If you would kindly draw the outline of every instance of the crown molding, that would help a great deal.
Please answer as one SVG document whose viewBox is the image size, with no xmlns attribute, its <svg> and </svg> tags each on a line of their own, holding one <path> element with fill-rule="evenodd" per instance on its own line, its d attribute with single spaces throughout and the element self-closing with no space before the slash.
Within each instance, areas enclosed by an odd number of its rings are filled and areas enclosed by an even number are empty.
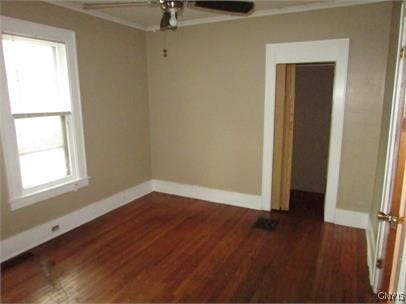
<svg viewBox="0 0 406 304">
<path fill-rule="evenodd" d="M 83 9 L 79 4 L 68 3 L 58 0 L 59 1 L 51 0 L 46 0 L 46 2 L 55 5 L 76 11 L 89 15 L 110 21 L 116 23 L 137 29 L 144 31 L 146 31 L 147 27 L 135 22 L 129 21 L 122 18 L 116 17 L 99 11 L 93 10 L 92 11 Z"/>
<path fill-rule="evenodd" d="M 220 16 L 182 21 L 179 22 L 179 27 L 196 25 L 210 23 L 220 22 L 267 16 L 283 14 L 303 12 L 317 10 L 334 8 L 369 4 L 381 2 L 386 2 L 383 0 L 336 0 L 333 2 L 324 2 L 277 9 L 260 10 L 255 12 L 249 16 Z M 92 10 L 92 11 L 83 9 L 80 5 L 71 3 L 64 2 L 63 0 L 46 0 L 46 2 L 69 9 L 81 12 L 82 13 L 100 18 L 144 31 L 160 31 L 159 25 L 146 26 L 98 11 Z"/>
</svg>

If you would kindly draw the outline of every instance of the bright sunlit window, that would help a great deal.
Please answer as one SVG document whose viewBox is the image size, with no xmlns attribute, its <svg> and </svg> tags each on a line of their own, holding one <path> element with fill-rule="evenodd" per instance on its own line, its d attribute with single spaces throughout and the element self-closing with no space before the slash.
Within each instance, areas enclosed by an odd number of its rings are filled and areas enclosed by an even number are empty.
<svg viewBox="0 0 406 304">
<path fill-rule="evenodd" d="M 75 41 L 73 32 L 2 16 L 2 51 L 3 55 L 2 72 L 6 76 L 3 84 L 8 92 L 2 101 L 2 136 L 5 152 L 7 175 L 12 208 L 19 208 L 78 188 L 87 184 L 86 167 L 84 153 L 83 134 L 80 110 L 79 89 L 76 64 Z"/>
</svg>

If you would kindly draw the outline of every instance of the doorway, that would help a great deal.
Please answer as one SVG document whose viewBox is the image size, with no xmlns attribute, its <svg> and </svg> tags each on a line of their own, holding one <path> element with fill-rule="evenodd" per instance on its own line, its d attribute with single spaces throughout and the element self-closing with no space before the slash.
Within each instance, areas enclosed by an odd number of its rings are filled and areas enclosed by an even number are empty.
<svg viewBox="0 0 406 304">
<path fill-rule="evenodd" d="M 267 45 L 266 56 L 266 91 L 264 113 L 264 134 L 263 157 L 262 182 L 262 201 L 264 210 L 271 210 L 272 207 L 271 196 L 273 186 L 272 173 L 273 169 L 274 145 L 276 76 L 277 64 L 304 63 L 326 63 L 335 62 L 335 70 L 331 116 L 331 121 L 326 186 L 324 216 L 324 222 L 336 222 L 336 207 L 340 165 L 345 103 L 348 62 L 349 39 L 335 39 L 331 40 L 271 44 Z"/>
<path fill-rule="evenodd" d="M 334 62 L 319 63 L 278 64 L 276 70 L 275 122 L 274 127 L 274 142 L 272 188 L 272 210 L 279 210 L 312 213 L 318 218 L 322 219 L 324 212 L 324 197 L 326 188 L 329 147 L 332 100 L 335 66 Z"/>
</svg>

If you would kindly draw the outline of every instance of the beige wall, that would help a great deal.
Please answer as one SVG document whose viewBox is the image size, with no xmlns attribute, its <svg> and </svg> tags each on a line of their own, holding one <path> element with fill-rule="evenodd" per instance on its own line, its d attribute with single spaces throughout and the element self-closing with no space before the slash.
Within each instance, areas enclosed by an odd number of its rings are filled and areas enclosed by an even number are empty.
<svg viewBox="0 0 406 304">
<path fill-rule="evenodd" d="M 382 3 L 254 18 L 229 22 L 215 23 L 186 27 L 174 32 L 147 33 L 149 89 L 151 124 L 152 173 L 154 178 L 252 194 L 261 194 L 262 147 L 265 80 L 265 45 L 270 43 L 341 38 L 351 38 L 350 49 L 348 83 L 338 200 L 339 208 L 366 212 L 370 210 L 376 169 L 386 67 L 392 2 Z M 168 49 L 168 57 L 164 58 L 161 51 L 164 47 Z"/>
<path fill-rule="evenodd" d="M 2 14 L 27 20 L 74 30 L 77 36 L 79 68 L 88 169 L 91 177 L 90 186 L 75 193 L 71 193 L 12 212 L 8 208 L 2 157 L 0 157 L 0 175 L 2 239 L 67 213 L 147 180 L 151 178 L 151 162 L 153 178 L 245 193 L 260 194 L 261 186 L 263 119 L 265 83 L 265 47 L 266 43 L 342 38 L 351 38 L 347 100 L 338 202 L 338 207 L 351 210 L 368 211 L 372 200 L 380 134 L 392 4 L 384 3 L 256 18 L 186 27 L 167 33 L 146 33 L 46 3 L 2 2 Z M 162 48 L 168 48 L 168 57 L 163 59 Z"/>
<path fill-rule="evenodd" d="M 392 13 L 392 19 L 389 46 L 389 52 L 387 60 L 386 77 L 385 81 L 384 100 L 382 114 L 382 121 L 380 133 L 379 150 L 373 196 L 372 205 L 370 211 L 370 218 L 375 233 L 377 233 L 378 224 L 376 215 L 380 208 L 382 196 L 385 165 L 386 160 L 389 129 L 390 116 L 393 93 L 394 79 L 396 64 L 396 59 L 398 40 L 400 21 L 401 3 L 397 2 L 393 8 Z"/>
<path fill-rule="evenodd" d="M 291 189 L 320 193 L 325 193 L 327 176 L 327 169 L 329 146 L 331 111 L 334 74 L 334 64 L 326 65 L 296 65 L 295 90 L 294 127 L 293 142 Z"/>
<path fill-rule="evenodd" d="M 150 170 L 149 114 L 148 106 L 145 33 L 137 30 L 56 6 L 44 3 L 26 2 L 13 2 L 2 2 L 2 14 L 13 17 L 73 30 L 76 34 L 84 127 L 88 172 L 91 177 L 90 185 L 76 193 L 72 192 L 34 205 L 11 212 L 8 205 L 4 178 L 3 159 L 0 157 L 0 166 L 3 177 L 1 187 L 1 204 L 2 238 L 6 238 L 14 234 L 67 213 L 150 179 L 151 175 Z"/>
</svg>

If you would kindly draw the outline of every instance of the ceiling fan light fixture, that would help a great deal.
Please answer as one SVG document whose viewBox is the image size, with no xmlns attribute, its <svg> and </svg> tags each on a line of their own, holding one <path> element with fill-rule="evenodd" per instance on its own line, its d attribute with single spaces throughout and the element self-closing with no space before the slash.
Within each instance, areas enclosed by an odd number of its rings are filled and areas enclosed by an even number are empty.
<svg viewBox="0 0 406 304">
<path fill-rule="evenodd" d="M 162 11 L 163 11 L 163 15 L 161 19 L 160 27 L 161 31 L 164 31 L 170 29 L 175 31 L 178 25 L 178 17 L 182 12 L 184 3 L 182 2 L 184 1 L 176 0 L 171 1 L 169 0 L 159 0 L 159 4 Z"/>
<path fill-rule="evenodd" d="M 172 27 L 176 27 L 177 25 L 177 13 L 175 8 L 171 8 L 169 9 L 170 15 L 169 23 Z"/>
</svg>

